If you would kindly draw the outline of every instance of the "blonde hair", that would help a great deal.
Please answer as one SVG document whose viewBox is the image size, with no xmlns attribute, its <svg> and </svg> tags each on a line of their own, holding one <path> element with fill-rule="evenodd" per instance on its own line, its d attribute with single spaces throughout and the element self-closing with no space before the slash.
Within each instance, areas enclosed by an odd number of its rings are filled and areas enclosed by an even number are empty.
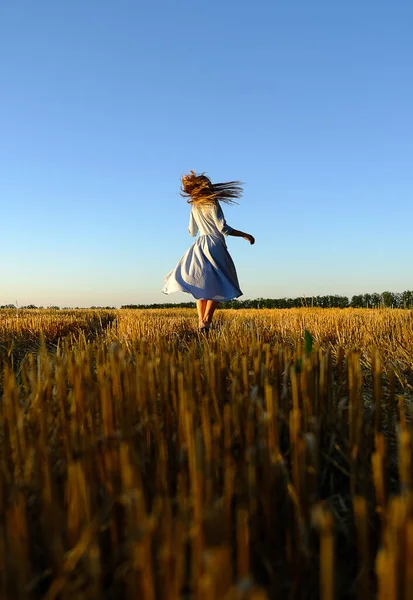
<svg viewBox="0 0 413 600">
<path fill-rule="evenodd" d="M 189 174 L 184 175 L 181 180 L 181 195 L 187 198 L 187 202 L 194 205 L 211 204 L 217 201 L 221 201 L 228 204 L 234 204 L 236 199 L 242 197 L 243 189 L 240 181 L 233 181 L 213 184 L 210 180 L 204 173 L 196 174 L 192 169 Z"/>
</svg>

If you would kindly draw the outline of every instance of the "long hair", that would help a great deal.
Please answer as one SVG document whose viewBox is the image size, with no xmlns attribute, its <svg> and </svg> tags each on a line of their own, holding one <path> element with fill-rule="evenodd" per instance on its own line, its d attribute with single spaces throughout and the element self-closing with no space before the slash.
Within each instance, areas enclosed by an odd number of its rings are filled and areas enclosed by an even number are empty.
<svg viewBox="0 0 413 600">
<path fill-rule="evenodd" d="M 184 175 L 181 180 L 181 195 L 187 198 L 188 203 L 196 205 L 201 205 L 210 204 L 219 201 L 229 204 L 236 204 L 235 199 L 239 199 L 242 195 L 243 189 L 240 181 L 233 181 L 213 184 L 205 174 L 196 174 L 192 169 L 189 174 Z"/>
</svg>

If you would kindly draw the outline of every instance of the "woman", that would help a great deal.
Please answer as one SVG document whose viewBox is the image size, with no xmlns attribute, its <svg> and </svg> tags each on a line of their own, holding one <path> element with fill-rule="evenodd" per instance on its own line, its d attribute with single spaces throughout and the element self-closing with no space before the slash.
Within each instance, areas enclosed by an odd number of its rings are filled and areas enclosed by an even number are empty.
<svg viewBox="0 0 413 600">
<path fill-rule="evenodd" d="M 198 175 L 193 171 L 182 177 L 181 194 L 192 205 L 189 224 L 189 234 L 195 238 L 199 230 L 200 236 L 179 261 L 176 267 L 166 276 L 163 292 L 167 294 L 178 291 L 189 292 L 196 300 L 200 331 L 208 330 L 210 326 L 218 302 L 230 300 L 241 296 L 236 269 L 226 245 L 224 236 L 242 237 L 254 245 L 255 240 L 252 235 L 232 228 L 226 223 L 220 202 L 230 204 L 242 196 L 242 188 L 239 181 L 213 184 L 204 174 Z"/>
</svg>

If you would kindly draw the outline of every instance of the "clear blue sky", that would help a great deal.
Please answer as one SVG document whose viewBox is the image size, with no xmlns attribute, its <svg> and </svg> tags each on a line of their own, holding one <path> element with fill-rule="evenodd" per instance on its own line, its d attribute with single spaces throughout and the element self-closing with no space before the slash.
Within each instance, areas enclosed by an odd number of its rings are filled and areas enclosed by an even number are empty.
<svg viewBox="0 0 413 600">
<path fill-rule="evenodd" d="M 228 246 L 237 267 L 244 298 L 412 290 L 413 156 L 413 6 L 411 2 L 350 1 L 145 0 L 0 0 L 0 204 L 1 208 L 0 265 L 0 303 L 77 305 L 81 306 L 191 300 L 187 294 L 162 295 L 163 278 L 193 241 L 187 233 L 189 207 L 179 195 L 180 174 L 192 169 L 206 172 L 215 180 L 242 179 L 246 187 L 240 206 L 226 208 L 227 223 L 256 236 L 255 247 L 238 238 L 228 238 Z"/>
</svg>

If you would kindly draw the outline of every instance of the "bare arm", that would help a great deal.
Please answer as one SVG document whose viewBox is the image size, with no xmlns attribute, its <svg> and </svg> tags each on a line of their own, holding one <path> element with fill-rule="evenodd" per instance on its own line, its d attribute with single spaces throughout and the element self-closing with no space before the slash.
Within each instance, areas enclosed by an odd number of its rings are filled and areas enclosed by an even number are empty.
<svg viewBox="0 0 413 600">
<path fill-rule="evenodd" d="M 255 243 L 255 238 L 251 235 L 247 233 L 231 228 L 231 229 L 228 233 L 229 236 L 240 237 L 244 238 L 245 239 L 250 242 L 251 245 Z"/>
<path fill-rule="evenodd" d="M 231 227 L 227 224 L 221 207 L 218 201 L 215 206 L 213 214 L 218 230 L 224 235 L 228 236 L 241 237 L 245 239 L 251 243 L 249 244 L 254 244 L 255 240 L 253 236 L 249 234 L 235 229 Z"/>
</svg>

